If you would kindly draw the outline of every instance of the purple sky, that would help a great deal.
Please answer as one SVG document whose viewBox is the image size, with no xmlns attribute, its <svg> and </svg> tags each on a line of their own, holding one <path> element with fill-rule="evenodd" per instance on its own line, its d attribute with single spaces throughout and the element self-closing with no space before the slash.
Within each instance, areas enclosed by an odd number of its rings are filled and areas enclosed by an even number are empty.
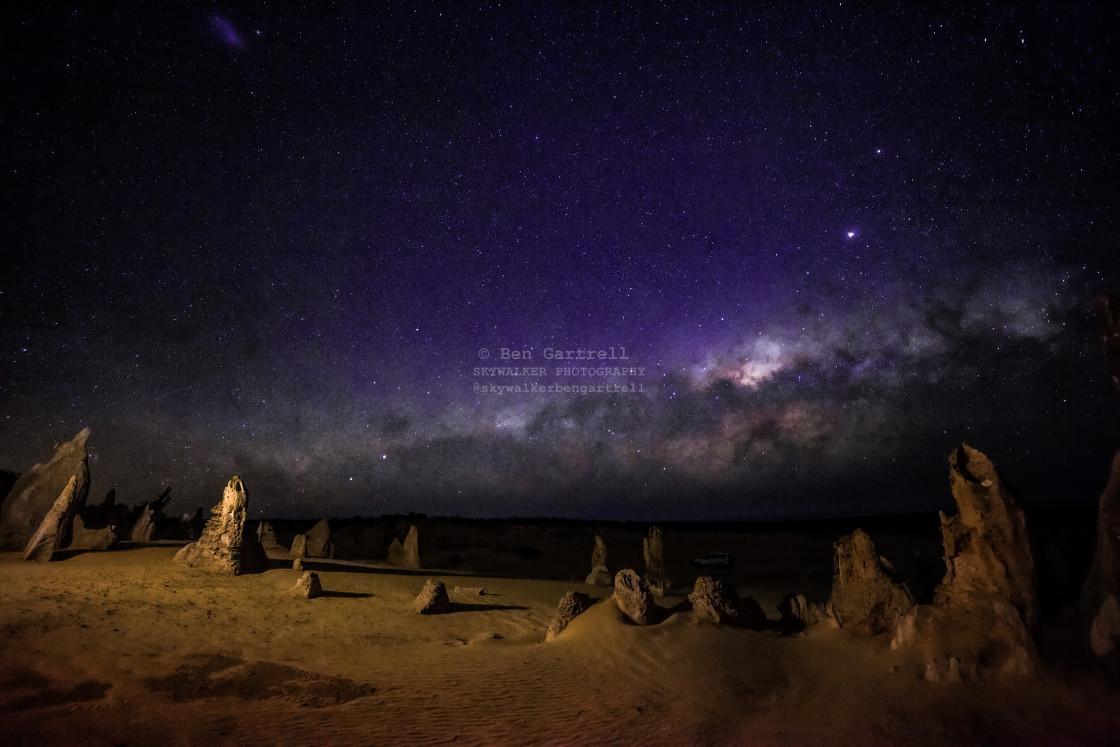
<svg viewBox="0 0 1120 747">
<path fill-rule="evenodd" d="M 986 451 L 1030 503 L 1088 504 L 1102 489 L 1119 419 L 1090 309 L 1095 293 L 1118 288 L 1117 13 L 1102 3 L 1038 10 L 997 3 L 982 11 L 805 3 L 707 9 L 436 4 L 387 10 L 362 3 L 216 6 L 189 2 L 171 8 L 18 10 L 0 76 L 13 104 L 2 118 L 6 247 L 0 262 L 0 466 L 21 471 L 48 457 L 51 445 L 90 425 L 94 494 L 116 486 L 125 502 L 145 501 L 169 483 L 182 510 L 214 503 L 231 474 L 243 476 L 258 514 L 313 517 L 416 511 L 446 514 L 702 519 L 922 510 L 948 500 L 946 455 L 961 440 Z M 624 347 L 640 375 L 558 376 L 544 349 L 604 349 Z M 480 376 L 475 367 L 501 367 L 500 348 L 531 351 L 544 376 Z M 624 384 L 641 384 L 640 392 L 485 392 L 483 386 Z"/>
</svg>

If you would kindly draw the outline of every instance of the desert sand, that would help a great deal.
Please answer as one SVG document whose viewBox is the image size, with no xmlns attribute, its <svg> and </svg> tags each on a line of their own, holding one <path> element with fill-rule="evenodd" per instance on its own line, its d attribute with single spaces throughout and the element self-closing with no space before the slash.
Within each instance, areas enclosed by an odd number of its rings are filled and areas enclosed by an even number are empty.
<svg viewBox="0 0 1120 747">
<path fill-rule="evenodd" d="M 560 596 L 574 588 L 605 599 L 611 590 L 568 581 L 461 575 L 451 571 L 404 571 L 381 564 L 333 560 L 304 560 L 323 582 L 324 597 L 300 600 L 287 595 L 298 575 L 285 554 L 272 554 L 273 568 L 261 574 L 222 577 L 171 562 L 179 545 L 168 544 L 79 553 L 51 563 L 24 563 L 17 553 L 0 554 L 0 731 L 6 744 L 735 744 L 1106 744 L 1120 736 L 1120 695 L 1094 676 L 1049 671 L 1037 677 L 1003 682 L 930 683 L 919 678 L 915 661 L 889 647 L 889 635 L 865 636 L 821 624 L 802 632 L 732 628 L 698 620 L 690 611 L 675 612 L 658 626 L 631 625 L 609 598 L 576 618 L 555 641 L 543 641 Z M 450 614 L 419 616 L 408 607 L 429 576 L 444 579 L 454 606 Z M 757 584 L 735 584 L 741 594 L 754 596 L 776 620 L 775 602 L 798 580 L 759 573 Z M 684 599 L 676 587 L 658 604 L 668 609 Z"/>
</svg>

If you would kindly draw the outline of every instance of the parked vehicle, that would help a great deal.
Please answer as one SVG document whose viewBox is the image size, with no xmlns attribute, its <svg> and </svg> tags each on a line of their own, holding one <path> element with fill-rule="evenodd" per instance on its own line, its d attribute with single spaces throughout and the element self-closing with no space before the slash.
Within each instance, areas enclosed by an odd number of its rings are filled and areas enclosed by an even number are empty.
<svg viewBox="0 0 1120 747">
<path fill-rule="evenodd" d="M 731 567 L 731 557 L 729 553 L 723 552 L 709 552 L 702 557 L 693 559 L 693 564 L 698 567 L 704 567 L 727 568 Z"/>
</svg>

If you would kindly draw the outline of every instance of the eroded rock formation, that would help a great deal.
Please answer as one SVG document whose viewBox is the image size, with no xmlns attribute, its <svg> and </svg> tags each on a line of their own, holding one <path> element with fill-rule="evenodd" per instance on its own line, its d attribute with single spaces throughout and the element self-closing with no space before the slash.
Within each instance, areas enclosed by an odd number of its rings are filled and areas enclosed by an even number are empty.
<svg viewBox="0 0 1120 747">
<path fill-rule="evenodd" d="M 615 578 L 613 598 L 620 610 L 635 624 L 644 626 L 659 622 L 659 609 L 655 604 L 654 599 L 646 582 L 632 569 L 623 569 L 616 574 Z"/>
<path fill-rule="evenodd" d="M 694 612 L 699 618 L 722 624 L 752 627 L 759 627 L 766 623 L 766 617 L 757 601 L 751 598 L 741 599 L 733 588 L 723 580 L 705 576 L 696 579 L 693 590 L 688 597 Z"/>
<path fill-rule="evenodd" d="M 196 539 L 201 536 L 201 534 L 205 527 L 206 520 L 207 520 L 202 507 L 198 506 L 190 522 L 190 527 L 191 539 Z"/>
<path fill-rule="evenodd" d="M 404 561 L 402 564 L 404 568 L 417 569 L 421 568 L 418 541 L 418 529 L 414 526 L 410 526 L 403 545 L 403 555 Z"/>
<path fill-rule="evenodd" d="M 403 543 L 396 539 L 390 544 L 388 555 L 388 562 L 393 565 L 404 568 L 413 569 L 420 569 L 420 564 L 418 544 L 418 531 L 415 526 L 411 526 Z"/>
<path fill-rule="evenodd" d="M 439 614 L 451 611 L 451 605 L 444 582 L 430 577 L 414 601 L 411 608 L 413 612 L 425 615 Z"/>
<path fill-rule="evenodd" d="M 268 569 L 268 560 L 254 533 L 245 530 L 248 496 L 240 477 L 234 476 L 225 487 L 221 502 L 215 506 L 199 540 L 184 547 L 176 554 L 175 560 L 200 569 L 230 575 L 259 572 Z"/>
<path fill-rule="evenodd" d="M 306 532 L 296 535 L 291 548 L 290 554 L 297 557 L 322 558 L 333 558 L 334 554 L 329 523 L 325 518 L 318 522 Z"/>
<path fill-rule="evenodd" d="M 49 462 L 35 465 L 17 480 L 0 507 L 0 551 L 24 550 L 73 477 L 75 482 L 74 500 L 79 510 L 84 505 L 88 494 L 90 476 L 88 464 L 87 446 L 90 430 L 85 428 L 71 441 L 55 446 L 54 456 Z"/>
<path fill-rule="evenodd" d="M 647 538 L 643 538 L 643 555 L 646 568 L 645 578 L 651 591 L 659 596 L 664 595 L 665 591 L 668 586 L 664 565 L 664 548 L 662 534 L 658 527 L 654 526 L 650 528 Z"/>
<path fill-rule="evenodd" d="M 588 609 L 594 603 L 589 595 L 576 591 L 569 591 L 560 600 L 556 615 L 551 622 L 547 630 L 545 640 L 550 641 L 557 637 L 568 625 L 574 619 Z"/>
<path fill-rule="evenodd" d="M 117 543 L 119 536 L 120 507 L 116 505 L 116 489 L 111 489 L 99 505 L 87 505 L 79 510 L 72 522 L 71 539 L 67 549 L 100 550 L 108 549 Z"/>
<path fill-rule="evenodd" d="M 103 526 L 99 528 L 93 528 L 86 525 L 80 512 L 73 519 L 71 527 L 71 538 L 66 549 L 79 550 L 106 550 L 116 545 L 118 538 L 116 530 L 113 526 Z"/>
<path fill-rule="evenodd" d="M 842 538 L 835 543 L 833 587 L 828 609 L 839 627 L 875 634 L 887 631 L 914 605 L 914 599 L 908 588 L 892 581 L 885 571 L 873 542 L 863 530 L 857 529 L 850 535 Z"/>
<path fill-rule="evenodd" d="M 263 548 L 267 551 L 271 550 L 275 552 L 284 552 L 284 548 L 280 545 L 272 523 L 265 521 L 261 521 L 258 525 L 257 534 L 258 540 Z"/>
<path fill-rule="evenodd" d="M 319 576 L 315 572 L 309 571 L 304 571 L 298 578 L 295 584 L 288 592 L 293 596 L 304 599 L 311 599 L 322 596 L 323 592 Z"/>
<path fill-rule="evenodd" d="M 7 498 L 11 490 L 19 478 L 20 474 L 10 470 L 0 469 L 0 505 Z"/>
<path fill-rule="evenodd" d="M 591 570 L 585 581 L 586 584 L 597 586 L 611 586 L 613 583 L 613 577 L 610 573 L 607 564 L 607 548 L 605 543 L 599 535 L 595 535 L 595 544 L 592 555 Z"/>
<path fill-rule="evenodd" d="M 330 523 L 325 518 L 307 530 L 307 558 L 335 558 L 335 546 L 330 540 Z"/>
<path fill-rule="evenodd" d="M 960 603 L 967 607 L 972 600 L 1000 599 L 1019 609 L 1027 626 L 1032 628 L 1038 621 L 1038 596 L 1033 557 L 1023 511 L 990 460 L 977 450 L 962 443 L 950 457 L 951 488 L 959 511 L 955 516 L 940 515 L 947 573 L 935 593 L 935 604 Z"/>
<path fill-rule="evenodd" d="M 783 622 L 789 624 L 798 623 L 807 628 L 826 620 L 832 620 L 828 613 L 826 605 L 822 603 L 810 601 L 804 594 L 790 594 L 785 596 L 779 604 L 779 610 Z"/>
<path fill-rule="evenodd" d="M 899 620 L 892 639 L 891 649 L 908 648 L 916 651 L 923 664 L 923 677 L 931 681 L 987 680 L 1000 677 L 1021 677 L 1036 673 L 1038 666 L 1037 654 L 1033 639 L 1018 610 L 1006 602 L 990 600 L 986 602 L 975 602 L 969 609 L 953 603 L 947 606 L 917 605 Z"/>
<path fill-rule="evenodd" d="M 142 506 L 130 532 L 130 538 L 133 542 L 148 543 L 157 539 L 156 531 L 159 524 L 165 517 L 163 510 L 164 506 L 170 501 L 171 487 L 169 486 L 158 496 Z"/>
<path fill-rule="evenodd" d="M 199 506 L 194 514 L 188 511 L 183 513 L 179 516 L 178 523 L 176 530 L 177 534 L 176 539 L 192 541 L 197 540 L 205 523 L 202 519 L 202 510 Z"/>
<path fill-rule="evenodd" d="M 960 513 L 951 517 L 942 514 L 941 522 L 947 574 L 936 589 L 932 605 L 916 605 L 896 624 L 891 647 L 916 649 L 924 664 L 924 675 L 929 680 L 984 679 L 1002 676 L 1024 676 L 1037 671 L 1038 661 L 1031 629 L 1039 617 L 1034 565 L 1022 509 L 987 456 L 962 443 L 950 456 L 951 488 Z"/>
<path fill-rule="evenodd" d="M 23 560 L 34 560 L 40 562 L 47 562 L 53 559 L 56 552 L 64 547 L 69 540 L 70 525 L 79 508 L 79 497 L 77 491 L 77 476 L 73 475 L 42 521 L 39 528 L 29 541 L 23 555 Z"/>
</svg>

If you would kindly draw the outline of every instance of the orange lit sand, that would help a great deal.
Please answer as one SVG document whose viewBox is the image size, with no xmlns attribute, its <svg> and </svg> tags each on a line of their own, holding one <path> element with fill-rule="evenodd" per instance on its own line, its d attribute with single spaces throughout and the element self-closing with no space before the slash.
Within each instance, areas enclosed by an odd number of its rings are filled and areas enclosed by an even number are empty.
<svg viewBox="0 0 1120 747">
<path fill-rule="evenodd" d="M 486 596 L 451 592 L 456 611 L 431 618 L 410 614 L 407 607 L 428 576 L 345 563 L 315 562 L 328 597 L 302 601 L 285 596 L 298 574 L 286 568 L 237 578 L 215 577 L 171 563 L 176 547 L 159 546 L 83 554 L 46 565 L 21 562 L 15 553 L 0 554 L 0 734 L 5 744 L 326 744 L 462 743 L 553 744 L 620 743 L 648 744 L 931 743 L 1106 741 L 1120 735 L 1120 697 L 1091 682 L 1065 686 L 1052 677 L 1009 685 L 937 684 L 918 681 L 914 662 L 889 649 L 887 637 L 868 638 L 820 626 L 800 636 L 722 628 L 681 613 L 650 629 L 628 625 L 612 602 L 595 606 L 552 643 L 541 643 L 559 597 L 575 587 L 604 597 L 608 591 L 565 582 L 442 575 L 448 587 L 485 587 Z M 771 600 L 783 590 L 740 590 Z"/>
</svg>

